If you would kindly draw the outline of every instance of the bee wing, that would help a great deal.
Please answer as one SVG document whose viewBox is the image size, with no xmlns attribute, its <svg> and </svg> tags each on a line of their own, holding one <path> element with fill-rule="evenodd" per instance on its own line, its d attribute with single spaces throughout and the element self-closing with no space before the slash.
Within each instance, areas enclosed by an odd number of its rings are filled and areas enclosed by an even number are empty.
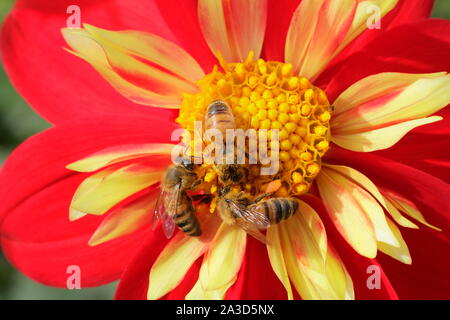
<svg viewBox="0 0 450 320">
<path fill-rule="evenodd" d="M 266 236 L 252 224 L 245 220 L 237 220 L 237 225 L 240 227 L 250 235 L 264 244 L 268 244 L 267 241 Z"/>
<path fill-rule="evenodd" d="M 169 239 L 173 236 L 175 228 L 175 224 L 172 218 L 168 215 L 166 215 L 163 219 L 162 223 L 163 229 L 163 231 L 167 239 Z"/>
<path fill-rule="evenodd" d="M 231 209 L 236 216 L 237 217 L 246 222 L 250 225 L 252 225 L 257 229 L 266 229 L 270 226 L 270 222 L 264 213 L 254 210 L 239 204 L 233 201 L 229 202 Z"/>
<path fill-rule="evenodd" d="M 163 219 L 163 217 L 167 215 L 165 205 L 165 200 L 168 195 L 168 193 L 166 189 L 162 186 L 161 187 L 161 191 L 160 193 L 154 209 L 154 214 L 152 218 L 152 230 L 155 230 L 158 221 Z"/>
<path fill-rule="evenodd" d="M 173 218 L 177 211 L 179 200 L 181 192 L 181 184 L 177 184 L 173 191 L 169 191 L 165 188 L 162 188 L 160 195 L 157 201 L 153 218 L 152 225 L 153 231 L 156 227 L 157 221 L 160 220 L 162 221 L 162 225 L 165 236 L 169 239 L 172 237 L 175 229 L 175 224 Z"/>
</svg>

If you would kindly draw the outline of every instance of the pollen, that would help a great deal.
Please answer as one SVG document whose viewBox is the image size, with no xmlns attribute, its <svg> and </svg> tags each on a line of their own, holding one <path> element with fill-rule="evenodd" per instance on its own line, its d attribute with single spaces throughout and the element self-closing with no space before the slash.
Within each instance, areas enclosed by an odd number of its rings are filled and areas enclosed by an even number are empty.
<svg viewBox="0 0 450 320">
<path fill-rule="evenodd" d="M 331 107 L 324 91 L 314 85 L 306 78 L 300 75 L 295 75 L 291 64 L 253 59 L 252 52 L 244 62 L 236 63 L 226 63 L 221 60 L 221 67 L 216 66 L 210 73 L 197 82 L 200 91 L 195 94 L 184 94 L 177 123 L 194 135 L 194 121 L 203 121 L 206 110 L 211 101 L 219 99 L 228 103 L 233 113 L 237 129 L 268 129 L 278 129 L 278 141 L 272 141 L 273 136 L 269 131 L 268 148 L 269 155 L 276 147 L 279 160 L 279 172 L 270 176 L 261 175 L 259 169 L 263 164 L 246 164 L 250 177 L 244 187 L 256 193 L 263 193 L 269 182 L 279 179 L 281 183 L 276 195 L 300 195 L 308 192 L 315 178 L 321 170 L 321 159 L 330 147 L 330 135 L 329 122 L 331 118 Z M 203 177 L 205 182 L 210 184 L 216 182 L 214 172 L 208 169 Z M 211 188 L 216 192 L 217 188 Z"/>
</svg>

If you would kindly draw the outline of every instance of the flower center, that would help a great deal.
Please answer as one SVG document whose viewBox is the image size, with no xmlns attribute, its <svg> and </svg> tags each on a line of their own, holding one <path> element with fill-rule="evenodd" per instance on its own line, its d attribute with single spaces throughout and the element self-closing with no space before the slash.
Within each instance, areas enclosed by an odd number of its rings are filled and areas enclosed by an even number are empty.
<svg viewBox="0 0 450 320">
<path fill-rule="evenodd" d="M 312 84 L 306 77 L 293 76 L 293 65 L 279 62 L 259 60 L 255 61 L 251 52 L 243 63 L 229 63 L 221 62 L 222 72 L 216 65 L 211 73 L 198 81 L 199 92 L 195 94 L 184 94 L 179 116 L 177 122 L 193 136 L 194 132 L 194 121 L 203 121 L 208 105 L 213 101 L 219 99 L 228 103 L 234 115 L 236 127 L 244 130 L 251 129 L 279 129 L 279 137 L 279 170 L 277 174 L 270 176 L 262 176 L 257 165 L 248 165 L 250 174 L 248 190 L 253 190 L 257 193 L 264 193 L 270 182 L 279 179 L 282 186 L 276 191 L 276 196 L 300 195 L 307 192 L 321 168 L 321 158 L 329 148 L 329 124 L 331 108 L 325 92 Z M 215 181 L 214 168 L 205 164 L 202 171 L 207 182 Z M 211 184 L 213 193 L 217 190 L 217 186 Z M 269 141 L 268 152 L 273 146 Z"/>
</svg>

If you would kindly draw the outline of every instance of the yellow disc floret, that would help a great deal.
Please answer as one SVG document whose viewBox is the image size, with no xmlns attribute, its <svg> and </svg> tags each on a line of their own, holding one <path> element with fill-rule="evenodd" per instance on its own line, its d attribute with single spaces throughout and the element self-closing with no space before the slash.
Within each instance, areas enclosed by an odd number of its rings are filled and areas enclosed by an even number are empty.
<svg viewBox="0 0 450 320">
<path fill-rule="evenodd" d="M 328 151 L 329 145 L 331 108 L 326 95 L 321 89 L 314 86 L 307 78 L 294 75 L 292 64 L 260 60 L 254 61 L 251 52 L 248 58 L 243 63 L 221 63 L 222 71 L 216 66 L 213 71 L 198 82 L 199 90 L 198 94 L 184 94 L 180 112 L 177 122 L 194 136 L 194 121 L 203 121 L 206 109 L 211 101 L 219 99 L 228 103 L 232 110 L 237 127 L 246 130 L 250 128 L 257 129 L 279 129 L 279 142 L 275 145 L 268 141 L 268 149 L 270 154 L 271 146 L 279 147 L 280 168 L 277 174 L 270 176 L 262 176 L 257 169 L 259 165 L 249 165 L 253 189 L 260 193 L 264 192 L 264 186 L 275 179 L 281 179 L 282 185 L 276 195 L 299 195 L 308 192 L 312 182 L 321 169 L 321 157 Z M 212 181 L 212 171 L 206 171 L 206 181 Z"/>
</svg>

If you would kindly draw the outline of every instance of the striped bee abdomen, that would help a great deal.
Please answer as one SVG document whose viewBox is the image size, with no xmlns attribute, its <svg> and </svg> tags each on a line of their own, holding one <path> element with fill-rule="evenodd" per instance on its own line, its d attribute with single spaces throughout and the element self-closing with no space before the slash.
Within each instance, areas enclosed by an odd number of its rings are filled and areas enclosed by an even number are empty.
<svg viewBox="0 0 450 320">
<path fill-rule="evenodd" d="M 173 218 L 175 225 L 183 232 L 190 236 L 201 236 L 201 230 L 199 222 L 195 214 L 195 210 L 192 204 L 191 200 L 186 193 L 180 194 L 180 199 L 178 204 L 177 211 Z"/>
<path fill-rule="evenodd" d="M 208 129 L 217 129 L 222 132 L 223 135 L 225 135 L 227 129 L 235 129 L 235 124 L 234 117 L 230 108 L 225 102 L 220 100 L 216 100 L 211 103 L 208 107 L 205 117 L 205 127 L 208 131 Z"/>
<path fill-rule="evenodd" d="M 263 201 L 251 206 L 252 209 L 265 214 L 271 225 L 272 224 L 277 224 L 282 221 L 287 219 L 296 213 L 298 208 L 298 200 L 294 198 L 273 198 Z"/>
</svg>

